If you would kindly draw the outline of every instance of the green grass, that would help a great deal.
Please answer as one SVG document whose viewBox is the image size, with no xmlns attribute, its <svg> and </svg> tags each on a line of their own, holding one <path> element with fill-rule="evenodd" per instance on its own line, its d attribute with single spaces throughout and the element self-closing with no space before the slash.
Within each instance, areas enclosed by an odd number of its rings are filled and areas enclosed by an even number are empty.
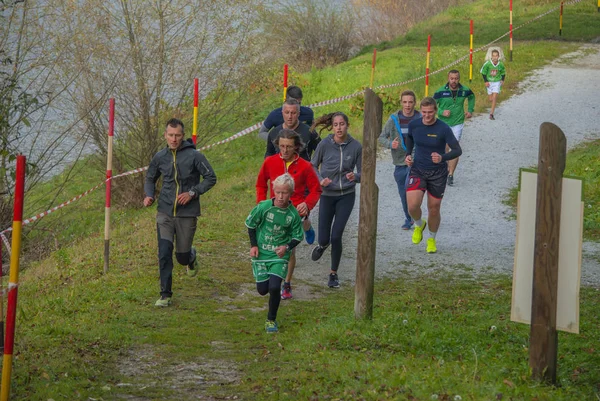
<svg viewBox="0 0 600 401">
<path fill-rule="evenodd" d="M 61 248 L 42 261 L 29 263 L 21 275 L 11 396 L 15 399 L 40 400 L 157 400 L 236 399 L 449 400 L 571 400 L 597 399 L 600 394 L 599 316 L 600 302 L 596 288 L 581 288 L 581 335 L 559 334 L 558 388 L 531 381 L 528 366 L 528 326 L 509 321 L 511 289 L 510 277 L 486 274 L 474 278 L 468 266 L 453 266 L 433 274 L 377 281 L 373 320 L 354 320 L 352 290 L 347 288 L 334 292 L 309 285 L 312 299 L 283 303 L 280 311 L 281 333 L 267 337 L 263 329 L 267 299 L 256 294 L 249 266 L 247 234 L 243 222 L 254 203 L 254 183 L 265 145 L 252 134 L 205 152 L 220 177 L 217 186 L 202 198 L 202 212 L 195 240 L 202 266 L 197 278 L 189 279 L 182 268 L 176 268 L 174 306 L 160 311 L 152 306 L 158 294 L 154 208 L 139 209 L 114 205 L 110 274 L 102 274 L 104 199 L 102 189 L 72 205 L 41 220 L 30 238 L 42 238 L 44 224 L 51 224 Z M 493 19 L 495 1 L 486 0 L 455 9 L 418 26 L 378 56 L 375 86 L 399 82 L 424 74 L 426 26 L 435 37 L 431 68 L 435 70 L 466 53 L 466 40 L 459 40 L 470 17 L 477 16 L 477 43 L 498 37 L 506 27 L 506 15 Z M 588 2 L 566 8 L 580 13 L 575 20 L 566 19 L 563 39 L 546 32 L 553 24 L 544 20 L 517 31 L 514 62 L 508 64 L 509 78 L 502 99 L 518 91 L 517 83 L 544 63 L 578 47 L 566 40 L 584 40 L 600 35 L 597 10 Z M 305 92 L 305 105 L 364 89 L 370 77 L 370 53 L 340 65 L 292 77 L 291 84 L 299 84 Z M 76 179 L 55 194 L 59 176 L 27 198 L 26 214 L 38 213 L 55 196 L 59 204 L 103 181 L 102 169 L 93 171 L 84 163 L 76 167 Z M 583 145 L 568 157 L 569 174 L 586 176 L 586 211 L 598 211 L 598 143 Z M 351 133 L 361 136 L 360 98 L 314 110 L 317 114 L 338 109 L 351 112 Z M 222 137 L 250 125 L 281 101 L 273 89 L 271 95 Z M 423 97 L 423 80 L 416 83 L 379 92 L 388 100 L 387 111 L 398 107 L 392 101 L 407 86 Z M 535 6 L 529 1 L 526 14 L 515 12 L 515 25 L 549 6 Z M 586 236 L 597 238 L 597 219 L 586 223 Z M 445 72 L 432 76 L 430 92 L 445 81 Z M 483 95 L 483 86 L 476 74 L 472 88 Z M 479 112 L 487 107 L 484 100 L 478 102 Z M 478 52 L 475 71 L 483 60 Z M 466 72 L 465 62 L 458 67 Z"/>
<path fill-rule="evenodd" d="M 584 210 L 583 233 L 585 240 L 589 240 L 596 241 L 600 240 L 600 160 L 598 156 L 600 153 L 600 140 L 596 140 L 582 143 L 572 149 L 568 152 L 564 175 L 569 176 L 579 177 L 583 179 L 583 194 Z M 507 205 L 513 207 L 513 217 L 516 217 L 518 188 L 514 186 L 506 196 L 503 202 Z M 537 166 L 531 166 L 533 169 Z"/>
</svg>

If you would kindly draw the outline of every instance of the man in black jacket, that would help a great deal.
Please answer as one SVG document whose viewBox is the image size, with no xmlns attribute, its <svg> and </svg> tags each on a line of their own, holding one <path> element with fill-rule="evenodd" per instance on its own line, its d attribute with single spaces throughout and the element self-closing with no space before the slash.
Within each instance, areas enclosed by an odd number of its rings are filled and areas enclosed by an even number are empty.
<svg viewBox="0 0 600 401">
<path fill-rule="evenodd" d="M 184 140 L 184 125 L 180 120 L 173 118 L 167 122 L 164 136 L 168 146 L 155 154 L 149 166 L 144 187 L 145 195 L 144 206 L 153 205 L 155 197 L 155 183 L 163 175 L 163 182 L 158 201 L 157 216 L 158 248 L 161 298 L 156 301 L 155 306 L 165 307 L 171 305 L 172 290 L 173 250 L 175 241 L 175 252 L 177 260 L 181 265 L 186 265 L 188 276 L 195 277 L 198 265 L 195 249 L 192 245 L 200 209 L 199 197 L 215 185 L 217 179 L 214 171 L 204 155 L 198 151 L 192 143 Z"/>
</svg>

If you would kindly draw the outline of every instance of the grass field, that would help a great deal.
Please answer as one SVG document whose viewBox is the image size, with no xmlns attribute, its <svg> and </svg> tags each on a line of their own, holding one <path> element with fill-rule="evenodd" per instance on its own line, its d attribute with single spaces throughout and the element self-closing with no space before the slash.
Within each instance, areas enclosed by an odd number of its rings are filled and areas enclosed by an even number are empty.
<svg viewBox="0 0 600 401">
<path fill-rule="evenodd" d="M 254 133 L 205 152 L 220 178 L 217 186 L 202 198 L 203 214 L 195 240 L 201 260 L 201 273 L 194 279 L 187 278 L 183 269 L 177 269 L 174 276 L 174 307 L 159 311 L 152 306 L 158 294 L 154 210 L 115 205 L 109 275 L 102 273 L 104 202 L 102 189 L 41 221 L 29 238 L 41 238 L 47 223 L 59 248 L 38 263 L 24 258 L 27 268 L 21 275 L 11 396 L 20 400 L 156 400 L 229 399 L 268 400 L 592 400 L 600 398 L 599 299 L 597 288 L 581 288 L 581 335 L 559 334 L 558 387 L 532 382 L 528 366 L 529 327 L 510 322 L 511 277 L 488 274 L 475 275 L 468 265 L 454 266 L 454 272 L 412 277 L 399 272 L 397 278 L 377 281 L 373 320 L 357 321 L 353 314 L 354 297 L 351 287 L 334 293 L 319 287 L 310 287 L 310 299 L 281 304 L 281 332 L 267 337 L 263 329 L 266 299 L 256 295 L 248 262 L 248 241 L 243 221 L 254 203 L 255 174 L 261 164 L 264 145 Z M 451 10 L 417 26 L 379 52 L 375 86 L 400 82 L 424 74 L 426 35 L 433 34 L 432 71 L 468 53 L 468 20 L 473 17 L 476 21 L 476 47 L 505 33 L 508 14 L 496 7 L 497 2 L 485 0 Z M 557 37 L 557 19 L 550 15 L 516 32 L 514 61 L 508 64 L 508 81 L 501 100 L 518 92 L 518 82 L 547 62 L 578 47 L 578 42 L 600 36 L 600 14 L 589 0 L 567 7 L 563 37 Z M 368 48 L 365 53 L 343 64 L 294 77 L 289 84 L 299 84 L 305 92 L 305 104 L 353 93 L 367 86 L 372 62 Z M 569 155 L 568 172 L 586 178 L 586 237 L 597 239 L 599 226 L 598 159 L 600 142 L 583 145 Z M 102 181 L 103 173 L 83 164 L 75 168 L 77 179 L 57 191 L 59 176 L 26 201 L 27 218 L 51 198 L 64 202 Z M 337 109 L 350 112 L 352 134 L 361 137 L 360 97 L 314 110 L 317 115 Z M 560 3 L 524 1 L 527 6 L 515 14 L 515 26 Z M 425 87 L 423 81 L 380 91 L 390 112 L 399 93 L 410 86 L 421 98 Z M 431 90 L 445 83 L 445 72 L 432 76 Z M 263 111 L 279 104 L 281 95 L 275 93 Z M 483 94 L 483 84 L 476 74 L 471 87 Z M 248 118 L 223 137 L 256 122 Z M 475 72 L 483 61 L 483 53 L 477 53 Z M 469 64 L 461 63 L 457 68 L 466 72 Z M 489 106 L 481 100 L 477 112 Z M 506 50 L 507 40 L 499 43 Z"/>
</svg>

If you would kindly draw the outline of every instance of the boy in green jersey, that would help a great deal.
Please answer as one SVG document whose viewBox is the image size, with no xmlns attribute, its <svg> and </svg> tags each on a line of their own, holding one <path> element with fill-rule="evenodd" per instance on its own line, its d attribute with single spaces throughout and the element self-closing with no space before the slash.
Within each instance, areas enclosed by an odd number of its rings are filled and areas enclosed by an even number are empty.
<svg viewBox="0 0 600 401">
<path fill-rule="evenodd" d="M 506 70 L 504 64 L 502 63 L 501 48 L 490 48 L 491 57 L 486 57 L 486 61 L 483 65 L 480 71 L 483 77 L 487 91 L 489 100 L 491 103 L 491 108 L 489 117 L 491 120 L 495 120 L 494 114 L 497 98 L 500 92 L 506 76 Z"/>
<path fill-rule="evenodd" d="M 270 294 L 269 303 L 269 309 L 265 326 L 266 331 L 270 333 L 279 331 L 276 319 L 277 313 L 281 299 L 281 288 L 282 280 L 286 277 L 291 250 L 303 240 L 303 234 L 302 219 L 289 199 L 294 191 L 294 179 L 287 173 L 276 178 L 273 182 L 273 198 L 259 203 L 254 207 L 245 221 L 251 244 L 250 255 L 252 259 L 253 272 L 257 285 L 257 290 L 260 295 Z"/>
</svg>

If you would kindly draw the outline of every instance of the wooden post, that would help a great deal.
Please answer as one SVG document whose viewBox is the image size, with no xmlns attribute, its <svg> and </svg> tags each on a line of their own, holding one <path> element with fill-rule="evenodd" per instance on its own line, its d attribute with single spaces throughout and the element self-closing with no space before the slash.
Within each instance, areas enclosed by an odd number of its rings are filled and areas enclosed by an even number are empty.
<svg viewBox="0 0 600 401">
<path fill-rule="evenodd" d="M 566 139 L 564 133 L 555 124 L 544 122 L 540 128 L 540 137 L 538 167 L 534 256 L 534 262 L 529 360 L 533 378 L 546 381 L 554 384 L 556 380 L 556 371 L 558 339 L 556 324 L 559 250 L 561 206 L 562 178 L 566 161 Z"/>
<path fill-rule="evenodd" d="M 365 92 L 364 124 L 363 137 L 362 166 L 360 192 L 359 233 L 357 251 L 357 260 L 355 294 L 355 318 L 366 318 L 371 319 L 373 310 L 374 280 L 377 226 L 378 194 L 378 188 L 375 181 L 377 150 L 377 140 L 382 128 L 382 121 L 383 101 L 368 87 Z"/>
</svg>

